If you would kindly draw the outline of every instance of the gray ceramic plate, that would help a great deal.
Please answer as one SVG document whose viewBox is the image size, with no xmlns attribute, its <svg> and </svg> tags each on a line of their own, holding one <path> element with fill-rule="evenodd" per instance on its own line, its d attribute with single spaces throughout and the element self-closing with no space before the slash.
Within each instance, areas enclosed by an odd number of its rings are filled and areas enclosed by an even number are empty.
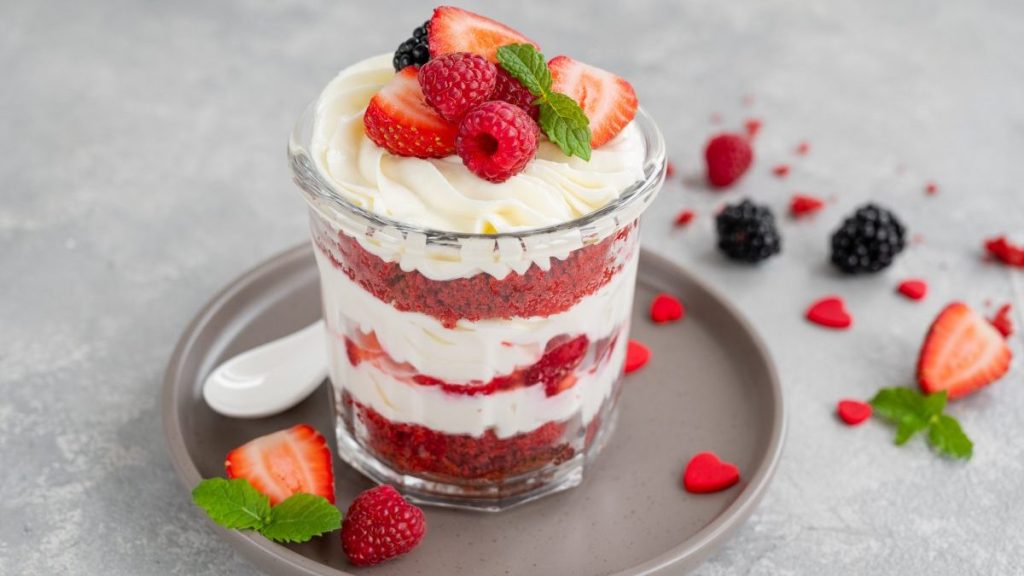
<svg viewBox="0 0 1024 576">
<path fill-rule="evenodd" d="M 698 565 L 745 521 L 761 499 L 780 455 L 785 420 L 779 382 L 766 350 L 752 330 L 724 300 L 675 265 L 648 252 L 641 255 L 632 337 L 648 343 L 653 352 L 649 365 L 627 378 L 622 398 L 619 426 L 582 486 L 497 515 L 428 508 L 428 534 L 421 546 L 405 557 L 371 569 L 355 570 L 346 563 L 336 534 L 303 545 L 281 546 L 249 533 L 220 531 L 221 535 L 255 565 L 272 574 L 340 576 L 346 574 L 480 576 L 514 574 L 678 574 Z M 187 329 L 170 361 L 163 391 L 164 432 L 176 470 L 189 490 L 203 477 L 223 475 L 223 458 L 230 449 L 259 435 L 306 421 L 333 439 L 332 399 L 327 382 L 304 402 L 284 414 L 257 420 L 229 419 L 212 412 L 202 400 L 201 381 L 212 368 L 230 356 L 303 327 L 320 316 L 319 281 L 310 247 L 300 246 L 279 255 L 236 280 L 212 300 Z M 742 479 L 739 485 L 718 494 L 692 495 L 681 489 L 681 473 L 690 456 L 707 449 L 740 466 Z M 647 305 L 658 290 L 678 294 L 687 306 L 687 317 L 679 323 L 656 327 L 647 318 Z M 337 500 L 343 505 L 371 483 L 336 459 Z"/>
</svg>

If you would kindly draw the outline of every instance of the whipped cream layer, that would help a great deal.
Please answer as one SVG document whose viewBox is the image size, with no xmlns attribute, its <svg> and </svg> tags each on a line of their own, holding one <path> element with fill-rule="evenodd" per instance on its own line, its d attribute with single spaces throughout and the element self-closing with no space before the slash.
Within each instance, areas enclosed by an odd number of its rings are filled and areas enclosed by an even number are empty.
<svg viewBox="0 0 1024 576">
<path fill-rule="evenodd" d="M 618 339 L 609 359 L 594 371 L 581 374 L 573 387 L 554 396 L 547 396 L 542 384 L 486 395 L 471 396 L 450 394 L 435 386 L 421 386 L 400 381 L 364 362 L 355 367 L 348 362 L 342 341 L 331 338 L 331 370 L 333 382 L 342 382 L 343 386 L 334 385 L 338 398 L 344 389 L 359 403 L 369 406 L 391 422 L 419 425 L 445 434 L 480 436 L 490 429 L 501 439 L 532 431 L 547 423 L 564 421 L 579 414 L 585 427 L 598 414 L 605 400 L 613 394 L 615 384 L 621 376 L 628 340 L 623 332 Z"/>
<path fill-rule="evenodd" d="M 612 280 L 598 291 L 583 298 L 567 311 L 549 316 L 475 321 L 459 320 L 453 329 L 447 328 L 433 316 L 418 312 L 399 311 L 366 291 L 333 265 L 320 250 L 315 250 L 320 271 L 324 316 L 330 333 L 340 342 L 340 334 L 356 329 L 365 334 L 373 332 L 385 352 L 395 361 L 410 364 L 416 372 L 453 384 L 488 381 L 497 376 L 510 374 L 518 368 L 527 367 L 541 359 L 548 341 L 559 335 L 576 336 L 584 333 L 593 342 L 608 336 L 628 321 L 631 312 L 638 258 L 633 257 Z M 345 349 L 341 347 L 331 352 L 347 359 Z"/>
<path fill-rule="evenodd" d="M 410 225 L 442 231 L 488 234 L 519 231 L 567 222 L 593 212 L 617 198 L 624 189 L 643 178 L 644 141 L 634 122 L 609 142 L 594 150 L 590 162 L 568 157 L 543 137 L 535 157 L 522 172 L 502 183 L 491 183 L 469 172 L 458 156 L 430 159 L 394 156 L 374 143 L 365 135 L 362 116 L 371 98 L 394 74 L 390 55 L 380 55 L 348 67 L 326 86 L 316 106 L 311 152 L 318 169 L 348 201 L 367 210 Z"/>
</svg>

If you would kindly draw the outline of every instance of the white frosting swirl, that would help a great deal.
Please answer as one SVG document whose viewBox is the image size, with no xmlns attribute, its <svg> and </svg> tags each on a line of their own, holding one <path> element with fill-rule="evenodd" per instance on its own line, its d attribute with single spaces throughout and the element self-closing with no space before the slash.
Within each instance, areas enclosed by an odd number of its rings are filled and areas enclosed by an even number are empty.
<svg viewBox="0 0 1024 576">
<path fill-rule="evenodd" d="M 638 128 L 632 123 L 611 141 L 594 150 L 590 161 L 567 157 L 554 145 L 543 138 L 535 156 L 521 173 L 500 184 L 491 183 L 469 172 L 457 155 L 435 160 L 395 156 L 373 143 L 365 134 L 362 118 L 370 99 L 394 74 L 390 55 L 380 55 L 348 67 L 327 85 L 317 102 L 311 151 L 318 170 L 353 204 L 403 223 L 436 230 L 469 233 L 493 233 L 512 232 L 567 222 L 593 212 L 617 198 L 626 187 L 643 178 L 644 143 Z"/>
</svg>

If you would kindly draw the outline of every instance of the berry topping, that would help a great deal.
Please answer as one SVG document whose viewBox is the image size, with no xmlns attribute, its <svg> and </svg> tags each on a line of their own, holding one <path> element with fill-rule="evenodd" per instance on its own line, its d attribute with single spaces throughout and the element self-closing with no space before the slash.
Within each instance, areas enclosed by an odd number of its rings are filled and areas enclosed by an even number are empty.
<svg viewBox="0 0 1024 576">
<path fill-rule="evenodd" d="M 480 177 L 495 183 L 500 183 L 519 173 L 534 156 L 538 145 L 540 132 L 538 125 L 521 109 L 509 103 L 500 101 L 489 101 L 475 108 L 464 117 L 460 125 L 456 142 L 456 150 L 468 169 Z"/>
<path fill-rule="evenodd" d="M 815 197 L 807 195 L 796 194 L 791 198 L 790 205 L 790 212 L 793 217 L 797 218 L 819 211 L 825 204 L 823 201 Z"/>
<path fill-rule="evenodd" d="M 469 53 L 452 53 L 435 58 L 419 69 L 418 80 L 426 102 L 448 121 L 457 122 L 472 108 L 489 99 L 494 90 L 497 71 L 495 66 L 480 56 Z"/>
<path fill-rule="evenodd" d="M 646 365 L 650 358 L 651 352 L 647 346 L 640 342 L 632 339 L 628 341 L 627 352 L 624 367 L 624 373 L 627 374 L 634 372 Z"/>
<path fill-rule="evenodd" d="M 675 297 L 666 293 L 659 293 L 653 300 L 650 309 L 650 315 L 653 322 L 658 323 L 667 323 L 679 320 L 683 318 L 685 311 L 683 304 Z"/>
<path fill-rule="evenodd" d="M 790 166 L 786 164 L 781 164 L 775 166 L 772 170 L 774 175 L 780 178 L 784 178 L 789 174 L 790 170 Z"/>
<path fill-rule="evenodd" d="M 301 424 L 290 428 L 257 438 L 230 452 L 226 458 L 225 465 L 228 478 L 244 478 L 258 491 L 268 496 L 272 505 L 276 505 L 296 493 L 306 493 L 321 496 L 334 504 L 334 478 L 331 453 L 323 436 L 309 425 Z"/>
<path fill-rule="evenodd" d="M 687 465 L 683 477 L 684 488 L 690 493 L 709 493 L 721 491 L 735 485 L 740 479 L 738 468 L 733 464 L 721 461 L 717 455 L 712 452 L 701 452 L 694 456 Z"/>
<path fill-rule="evenodd" d="M 867 204 L 848 217 L 834 233 L 831 239 L 831 262 L 843 272 L 852 274 L 876 272 L 888 267 L 905 246 L 905 228 L 898 218 L 890 211 L 873 204 Z"/>
<path fill-rule="evenodd" d="M 692 222 L 696 216 L 696 213 L 692 210 L 688 209 L 684 209 L 678 213 L 674 221 L 675 225 L 680 227 L 685 226 Z"/>
<path fill-rule="evenodd" d="M 396 155 L 426 158 L 435 158 L 451 155 L 455 150 L 456 127 L 448 123 L 427 104 L 417 78 L 418 68 L 408 67 L 398 73 L 371 99 L 363 118 L 366 134 L 373 142 Z"/>
<path fill-rule="evenodd" d="M 496 21 L 459 8 L 448 6 L 441 6 L 435 9 L 429 24 L 429 46 L 430 56 L 435 58 L 441 55 L 457 52 L 469 52 L 480 55 L 492 62 L 497 62 L 496 52 L 499 47 L 510 44 L 530 44 L 539 50 L 538 45 L 518 32 Z"/>
<path fill-rule="evenodd" d="M 779 253 L 781 249 L 781 239 L 777 230 L 774 216 L 768 207 L 756 205 L 749 200 L 744 200 L 738 204 L 726 206 L 716 217 L 716 225 L 718 233 L 718 247 L 725 255 L 734 260 L 750 263 L 759 262 Z"/>
<path fill-rule="evenodd" d="M 810 321 L 825 327 L 837 329 L 845 329 L 850 327 L 853 321 L 852 317 L 845 308 L 845 303 L 841 298 L 834 296 L 830 296 L 821 299 L 813 303 L 808 309 L 806 313 L 806 318 Z"/>
<path fill-rule="evenodd" d="M 429 61 L 430 55 L 428 43 L 428 34 L 429 20 L 421 26 L 414 29 L 412 36 L 403 42 L 394 53 L 393 64 L 395 70 L 399 71 L 409 66 L 421 66 Z"/>
<path fill-rule="evenodd" d="M 842 421 L 851 426 L 859 425 L 868 419 L 872 413 L 872 407 L 870 404 L 855 400 L 850 400 L 846 399 L 839 402 L 837 406 L 837 414 Z"/>
<path fill-rule="evenodd" d="M 425 517 L 421 509 L 409 503 L 390 485 L 380 485 L 363 492 L 355 498 L 344 517 L 341 533 L 342 546 L 351 563 L 357 566 L 371 566 L 409 552 L 420 543 L 426 532 Z"/>
<path fill-rule="evenodd" d="M 591 146 L 596 148 L 614 138 L 635 116 L 638 106 L 638 101 L 633 87 L 623 78 L 602 69 L 582 63 L 565 56 L 557 56 L 548 62 L 552 80 L 552 91 L 567 95 L 577 102 L 589 120 L 589 127 L 591 131 Z"/>
<path fill-rule="evenodd" d="M 945 308 L 933 323 L 922 347 L 918 362 L 918 381 L 923 392 L 930 393 L 946 391 L 950 399 L 962 397 L 1001 378 L 1009 369 L 1012 353 L 1003 335 L 985 319 L 961 302 L 954 302 Z"/>
<path fill-rule="evenodd" d="M 1013 332 L 1013 322 L 1011 316 L 1012 305 L 1009 304 L 1005 304 L 999 308 L 995 316 L 989 321 L 1005 338 L 1009 338 Z"/>
<path fill-rule="evenodd" d="M 514 78 L 506 71 L 502 67 L 497 67 L 497 72 L 494 90 L 490 99 L 494 100 L 498 100 L 510 103 L 524 110 L 533 120 L 537 120 L 539 115 L 539 107 L 533 103 L 536 99 L 524 85 Z"/>
<path fill-rule="evenodd" d="M 742 177 L 753 161 L 753 151 L 747 138 L 743 135 L 728 133 L 715 135 L 708 143 L 705 150 L 705 157 L 707 168 L 707 179 L 711 186 L 717 188 L 722 188 L 730 186 Z"/>
<path fill-rule="evenodd" d="M 1011 266 L 1024 267 L 1024 247 L 1013 244 L 1004 236 L 1000 236 L 986 241 L 985 246 L 987 251 L 1001 262 Z"/>
<path fill-rule="evenodd" d="M 912 300 L 921 300 L 926 296 L 927 290 L 927 285 L 923 280 L 912 279 L 900 283 L 897 289 L 899 293 Z"/>
</svg>

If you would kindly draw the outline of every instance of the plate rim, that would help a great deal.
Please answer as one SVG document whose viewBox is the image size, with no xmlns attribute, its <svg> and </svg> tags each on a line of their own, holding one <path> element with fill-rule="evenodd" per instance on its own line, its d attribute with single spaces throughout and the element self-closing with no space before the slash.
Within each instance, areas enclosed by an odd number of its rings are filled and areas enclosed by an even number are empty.
<svg viewBox="0 0 1024 576">
<path fill-rule="evenodd" d="M 717 290 L 683 267 L 663 256 L 642 248 L 640 252 L 640 263 L 662 269 L 671 269 L 715 300 L 746 334 L 765 365 L 768 386 L 773 404 L 772 427 L 765 454 L 739 496 L 712 521 L 690 538 L 645 562 L 611 574 L 611 576 L 646 576 L 689 560 L 700 560 L 713 552 L 736 530 L 745 523 L 765 494 L 780 461 L 789 422 L 776 363 L 762 337 L 742 312 Z M 275 265 L 280 266 L 304 258 L 312 252 L 312 246 L 306 241 L 262 260 L 232 280 L 207 301 L 182 332 L 168 361 L 160 391 L 161 426 L 164 443 L 179 481 L 189 492 L 202 478 L 186 447 L 181 425 L 173 410 L 176 385 L 181 379 L 183 359 L 187 357 L 201 331 L 223 304 L 264 276 L 266 270 Z M 304 576 L 324 576 L 325 572 L 334 576 L 355 576 L 351 573 L 319 563 L 255 533 L 224 529 L 204 518 L 249 562 L 271 562 L 278 567 L 291 569 Z M 262 569 L 267 566 L 256 564 Z"/>
</svg>

